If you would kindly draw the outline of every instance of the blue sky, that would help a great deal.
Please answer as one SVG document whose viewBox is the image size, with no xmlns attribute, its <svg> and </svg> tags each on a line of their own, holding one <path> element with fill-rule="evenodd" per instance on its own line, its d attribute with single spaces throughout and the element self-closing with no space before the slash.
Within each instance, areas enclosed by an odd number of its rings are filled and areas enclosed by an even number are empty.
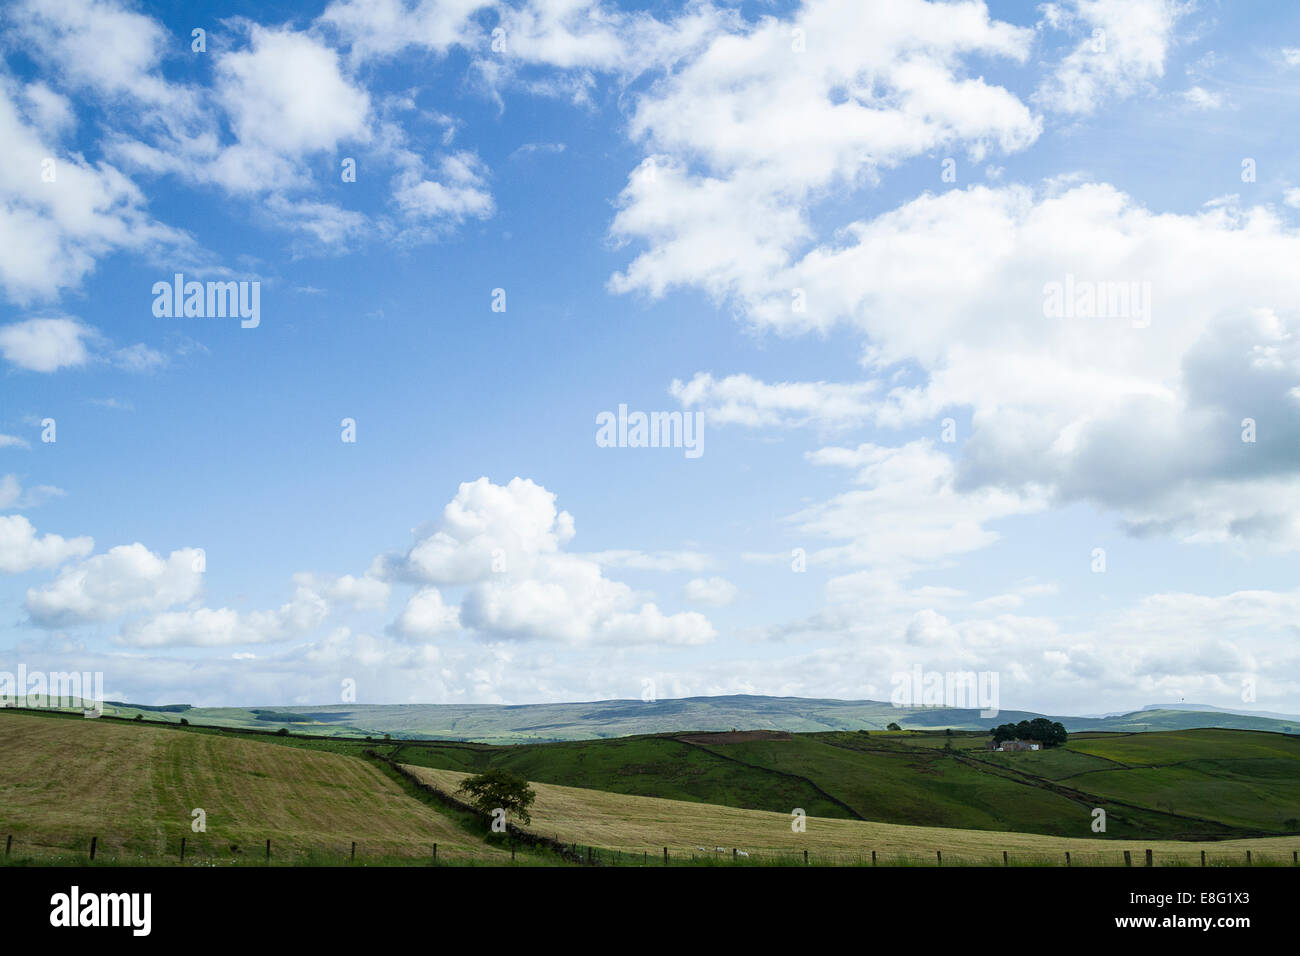
<svg viewBox="0 0 1300 956">
<path fill-rule="evenodd" d="M 109 697 L 202 704 L 332 703 L 351 679 L 362 703 L 543 701 L 737 692 L 885 699 L 898 672 L 998 671 L 1003 707 L 1084 714 L 1179 701 L 1300 712 L 1300 654 L 1296 653 L 1300 367 L 1298 338 L 1300 13 L 1287 5 L 1070 0 L 1059 3 L 602 3 L 591 0 L 334 0 L 330 4 L 141 4 L 81 1 L 4 7 L 0 134 L 11 144 L 0 190 L 0 669 L 102 670 Z M 261 321 L 154 315 L 152 286 L 179 271 L 191 280 L 260 283 Z M 702 416 L 703 450 L 598 446 L 595 418 L 619 408 Z M 1047 316 L 1044 288 L 1065 279 L 1150 291 L 1149 323 L 1125 315 Z"/>
</svg>

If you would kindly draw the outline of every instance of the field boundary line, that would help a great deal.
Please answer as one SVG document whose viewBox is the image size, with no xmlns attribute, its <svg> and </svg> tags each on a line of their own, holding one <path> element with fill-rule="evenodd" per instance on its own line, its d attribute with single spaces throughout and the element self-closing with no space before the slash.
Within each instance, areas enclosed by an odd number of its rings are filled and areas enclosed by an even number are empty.
<svg viewBox="0 0 1300 956">
<path fill-rule="evenodd" d="M 812 780 L 803 776 L 751 763 L 719 752 L 706 745 L 681 741 L 718 757 L 752 769 L 758 770 L 799 781 L 808 785 L 824 797 L 852 814 L 852 818 L 864 822 L 871 822 L 854 808 L 825 790 Z"/>
</svg>

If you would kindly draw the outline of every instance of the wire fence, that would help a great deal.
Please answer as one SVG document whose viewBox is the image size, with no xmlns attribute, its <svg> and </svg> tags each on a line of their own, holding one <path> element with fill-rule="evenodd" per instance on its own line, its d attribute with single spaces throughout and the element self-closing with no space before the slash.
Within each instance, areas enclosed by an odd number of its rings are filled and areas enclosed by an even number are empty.
<svg viewBox="0 0 1300 956">
<path fill-rule="evenodd" d="M 1181 867 L 1300 866 L 1300 850 L 1231 848 L 1210 845 L 1199 851 L 1164 851 L 1103 848 L 1054 854 L 1013 849 L 991 854 L 936 849 L 931 853 L 891 850 L 836 851 L 806 850 L 800 852 L 676 846 L 612 848 L 540 836 L 515 827 L 512 832 L 484 845 L 500 852 L 488 856 L 464 851 L 463 847 L 366 844 L 354 840 L 319 845 L 269 839 L 235 844 L 223 840 L 181 837 L 164 849 L 126 841 L 106 841 L 95 835 L 52 841 L 48 836 L 6 835 L 0 865 L 22 865 L 361 866 L 426 866 L 579 865 L 616 867 L 748 866 L 919 867 L 1038 867 Z"/>
</svg>

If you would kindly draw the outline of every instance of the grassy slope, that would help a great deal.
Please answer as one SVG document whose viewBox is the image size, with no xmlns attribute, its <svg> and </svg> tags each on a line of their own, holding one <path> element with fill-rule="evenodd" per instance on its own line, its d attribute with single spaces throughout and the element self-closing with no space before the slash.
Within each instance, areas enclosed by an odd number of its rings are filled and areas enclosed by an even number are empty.
<svg viewBox="0 0 1300 956">
<path fill-rule="evenodd" d="M 1281 837 L 1207 844 L 1148 841 L 1125 843 L 1050 837 L 1018 833 L 902 826 L 864 821 L 808 818 L 805 833 L 794 833 L 791 814 L 627 795 L 534 782 L 537 797 L 529 830 L 568 842 L 614 849 L 654 863 L 662 859 L 662 847 L 669 847 L 672 861 L 713 855 L 714 846 L 724 847 L 723 859 L 730 860 L 732 847 L 751 853 L 750 862 L 769 860 L 797 861 L 806 849 L 811 863 L 851 863 L 869 861 L 874 849 L 880 862 L 936 862 L 935 851 L 941 848 L 945 863 L 1000 863 L 1003 849 L 1014 863 L 1064 865 L 1064 853 L 1070 851 L 1074 865 L 1123 865 L 1123 851 L 1128 849 L 1139 866 L 1146 848 L 1153 849 L 1156 863 L 1196 864 L 1203 849 L 1212 863 L 1244 864 L 1245 849 L 1251 849 L 1254 863 L 1290 864 L 1292 851 L 1300 849 L 1300 837 Z M 445 791 L 455 790 L 465 773 L 411 766 L 411 770 Z"/>
<path fill-rule="evenodd" d="M 667 737 L 640 737 L 605 741 L 506 747 L 463 745 L 403 745 L 393 753 L 395 759 L 411 764 L 479 772 L 491 766 L 505 769 L 526 778 L 630 794 L 644 794 L 679 800 L 711 802 L 746 808 L 803 807 L 808 813 L 824 816 L 853 817 L 853 811 L 822 793 L 809 781 L 784 772 L 745 767 L 702 748 Z"/>
<path fill-rule="evenodd" d="M 263 859 L 265 839 L 272 838 L 274 858 L 291 859 L 315 851 L 342 858 L 356 839 L 360 855 L 427 857 L 433 842 L 438 842 L 440 856 L 452 858 L 501 858 L 505 853 L 480 843 L 441 814 L 413 798 L 379 769 L 358 758 L 207 734 L 96 721 L 6 714 L 0 717 L 0 835 L 13 833 L 16 855 L 71 849 L 83 854 L 92 834 L 99 837 L 100 854 L 112 858 L 173 856 L 185 836 L 190 857 Z M 193 833 L 190 826 L 194 807 L 207 812 L 207 833 Z"/>
<path fill-rule="evenodd" d="M 1128 800 L 1140 799 L 1147 805 L 1167 811 L 1210 817 L 1238 826 L 1252 826 L 1277 830 L 1300 830 L 1300 737 L 1222 730 L 1161 734 L 1154 740 L 1145 735 L 1076 742 L 1071 748 L 1112 761 L 1109 767 L 1094 769 L 1066 778 L 1069 785 L 1114 798 Z"/>
<path fill-rule="evenodd" d="M 505 747 L 465 744 L 404 744 L 394 756 L 405 763 L 470 772 L 498 766 L 540 782 L 786 813 L 797 807 L 816 817 L 869 819 L 904 824 L 1090 836 L 1095 807 L 1107 810 L 1106 838 L 1219 838 L 1296 831 L 1287 821 L 1300 814 L 1300 739 L 1258 732 L 1206 730 L 1135 736 L 1087 735 L 1062 749 L 1039 753 L 985 753 L 981 736 L 839 732 L 727 743 L 728 735 L 631 738 L 625 740 Z M 951 742 L 954 754 L 941 749 Z"/>
<path fill-rule="evenodd" d="M 829 734 L 812 738 L 715 745 L 710 749 L 754 765 L 809 777 L 855 810 L 862 819 L 929 826 L 1059 833 L 1083 833 L 1088 821 L 1088 810 L 1055 793 L 992 775 L 958 761 L 931 747 L 910 749 L 883 746 L 883 738 L 849 734 Z"/>
</svg>

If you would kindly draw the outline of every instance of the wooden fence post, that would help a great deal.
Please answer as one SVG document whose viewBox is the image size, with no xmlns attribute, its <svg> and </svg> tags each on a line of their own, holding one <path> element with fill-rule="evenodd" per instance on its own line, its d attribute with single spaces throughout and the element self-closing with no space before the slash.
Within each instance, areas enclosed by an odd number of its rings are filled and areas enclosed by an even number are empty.
<svg viewBox="0 0 1300 956">
<path fill-rule="evenodd" d="M 1206 865 L 1206 851 L 1202 850 L 1200 853 L 1200 865 L 1205 868 Z"/>
<path fill-rule="evenodd" d="M 1131 862 L 1130 851 L 1127 850 L 1123 851 L 1125 865 L 1127 867 L 1131 867 Z"/>
<path fill-rule="evenodd" d="M 1065 851 L 1065 855 L 1067 867 L 1071 867 L 1071 857 L 1069 851 Z"/>
<path fill-rule="evenodd" d="M 186 847 L 186 838 L 182 837 L 181 841 L 180 850 L 180 859 L 183 863 L 185 857 Z"/>
<path fill-rule="evenodd" d="M 1150 849 L 1146 849 L 1145 854 L 1145 866 L 1149 867 L 1153 866 L 1153 851 Z"/>
<path fill-rule="evenodd" d="M 1009 865 L 1008 858 L 1008 853 L 1005 849 L 1002 853 L 1004 866 Z"/>
<path fill-rule="evenodd" d="M 876 866 L 876 851 L 872 850 L 871 855 L 872 867 Z"/>
<path fill-rule="evenodd" d="M 90 859 L 94 860 L 96 854 L 97 842 L 97 836 L 93 836 L 90 846 Z"/>
<path fill-rule="evenodd" d="M 1247 849 L 1246 854 L 1246 859 L 1247 865 L 1251 865 L 1252 863 L 1251 855 L 1251 851 Z"/>
<path fill-rule="evenodd" d="M 667 865 L 669 860 L 669 853 L 668 848 L 666 845 L 663 849 L 663 854 L 664 864 Z"/>
<path fill-rule="evenodd" d="M 435 842 L 433 845 L 432 861 L 436 866 L 437 860 L 438 844 Z"/>
<path fill-rule="evenodd" d="M 269 863 L 271 856 L 271 841 L 269 837 L 266 841 L 266 859 Z"/>
<path fill-rule="evenodd" d="M 356 842 L 352 841 L 351 845 L 351 849 L 350 860 L 355 862 Z"/>
<path fill-rule="evenodd" d="M 737 859 L 737 856 L 738 852 L 737 848 L 733 848 L 733 861 Z"/>
<path fill-rule="evenodd" d="M 804 863 L 806 866 L 808 863 L 808 850 L 804 849 L 803 853 Z"/>
<path fill-rule="evenodd" d="M 942 867 L 942 855 L 941 850 L 936 850 L 937 858 L 937 865 Z"/>
</svg>

